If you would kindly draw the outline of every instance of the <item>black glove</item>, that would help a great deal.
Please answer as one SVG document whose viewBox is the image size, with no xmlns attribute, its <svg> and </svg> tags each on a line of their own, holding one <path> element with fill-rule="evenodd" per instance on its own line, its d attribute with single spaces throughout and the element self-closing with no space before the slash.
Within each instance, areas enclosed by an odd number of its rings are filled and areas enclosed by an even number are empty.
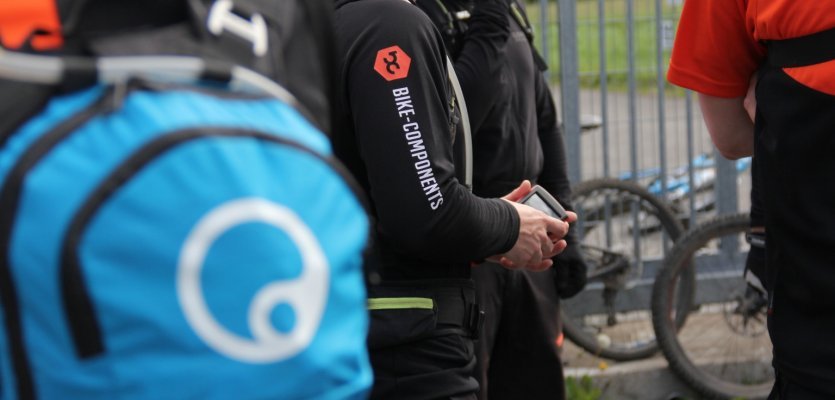
<svg viewBox="0 0 835 400">
<path fill-rule="evenodd" d="M 578 243 L 572 243 L 563 252 L 553 258 L 554 264 L 554 281 L 557 292 L 561 299 L 566 299 L 572 297 L 584 289 L 587 281 L 587 266 Z"/>
</svg>

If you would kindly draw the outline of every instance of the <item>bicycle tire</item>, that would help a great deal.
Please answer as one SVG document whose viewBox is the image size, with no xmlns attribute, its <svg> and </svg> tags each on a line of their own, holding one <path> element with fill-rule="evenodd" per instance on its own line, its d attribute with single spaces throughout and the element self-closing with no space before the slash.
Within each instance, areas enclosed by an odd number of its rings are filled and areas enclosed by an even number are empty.
<svg viewBox="0 0 835 400">
<path fill-rule="evenodd" d="M 706 262 L 691 262 L 698 251 L 704 257 L 722 251 L 709 249 L 721 247 L 719 239 L 736 236 L 740 238 L 750 227 L 748 214 L 736 214 L 716 217 L 690 231 L 672 249 L 654 284 L 652 304 L 653 323 L 658 343 L 672 370 L 694 390 L 709 399 L 766 398 L 773 384 L 773 372 L 770 365 L 771 347 L 765 324 L 765 299 L 763 294 L 761 305 L 749 315 L 761 316 L 762 320 L 744 318 L 743 329 L 733 326 L 730 315 L 739 312 L 741 301 L 732 296 L 747 286 L 743 279 L 735 280 L 730 276 L 719 278 L 718 265 L 723 263 L 722 258 L 712 259 L 705 257 Z M 692 285 L 693 292 L 681 294 L 676 292 L 677 282 L 683 272 L 701 269 L 706 278 Z M 746 251 L 735 251 L 732 257 L 737 268 L 733 273 L 744 267 Z M 730 327 L 730 335 L 722 336 L 718 329 L 705 329 L 706 324 L 718 323 L 712 327 Z M 718 346 L 705 346 L 710 337 L 721 339 Z M 751 321 L 761 321 L 762 325 L 747 325 Z M 689 303 L 673 305 L 674 299 Z M 676 310 L 687 309 L 685 313 L 672 311 L 674 306 Z M 717 290 L 711 283 L 724 286 Z M 734 351 L 737 344 L 741 347 L 739 352 Z M 731 376 L 738 377 L 732 381 Z"/>
<path fill-rule="evenodd" d="M 632 340 L 627 337 L 621 340 L 615 326 L 603 327 L 603 323 L 592 324 L 588 320 L 601 317 L 587 314 L 573 314 L 573 311 L 587 305 L 595 285 L 592 277 L 583 291 L 570 299 L 561 301 L 561 316 L 565 337 L 586 351 L 597 356 L 618 361 L 628 361 L 649 357 L 657 352 L 650 312 L 649 285 L 645 286 L 646 293 L 639 302 L 647 304 L 638 309 L 641 314 L 640 321 L 633 323 L 637 333 Z M 658 259 L 658 265 L 663 257 L 663 251 L 682 235 L 683 227 L 669 206 L 642 187 L 632 182 L 606 178 L 583 181 L 573 189 L 573 205 L 580 218 L 579 223 L 591 215 L 584 208 L 587 202 L 596 204 L 600 202 L 599 196 L 610 196 L 613 200 L 606 203 L 614 203 L 632 201 L 639 205 L 639 209 L 657 223 L 663 234 L 659 236 L 665 241 Z M 629 259 L 631 269 L 642 260 Z M 590 235 L 581 233 L 583 237 L 578 238 L 583 244 Z M 611 343 L 600 342 L 600 336 L 608 337 Z M 624 313 L 622 319 L 631 318 Z M 589 269 L 590 276 L 595 272 Z M 599 219 L 598 223 L 603 223 L 603 219 Z M 655 279 L 653 273 L 649 279 Z M 603 248 L 610 248 L 602 244 Z"/>
</svg>

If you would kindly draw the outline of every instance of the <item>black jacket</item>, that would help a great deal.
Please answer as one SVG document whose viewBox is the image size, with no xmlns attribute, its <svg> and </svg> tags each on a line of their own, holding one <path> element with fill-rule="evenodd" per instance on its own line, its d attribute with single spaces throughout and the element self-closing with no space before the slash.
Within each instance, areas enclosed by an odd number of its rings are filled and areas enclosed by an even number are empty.
<svg viewBox="0 0 835 400">
<path fill-rule="evenodd" d="M 465 0 L 418 0 L 418 4 L 440 28 L 446 45 L 452 54 L 457 74 L 464 92 L 474 134 L 474 192 L 479 195 L 492 197 L 504 194 L 516 187 L 525 178 L 540 184 L 566 205 L 570 196 L 570 185 L 566 172 L 565 150 L 552 96 L 536 62 L 532 47 L 523 27 L 512 16 L 505 0 L 480 1 L 475 8 L 472 2 Z M 449 17 L 465 9 L 471 16 L 467 19 L 459 20 Z"/>
<path fill-rule="evenodd" d="M 547 66 L 532 47 L 532 31 L 524 13 L 524 7 L 514 0 L 483 0 L 475 3 L 470 0 L 418 0 L 418 4 L 430 17 L 442 33 L 447 47 L 453 55 L 454 63 L 466 100 L 474 135 L 473 144 L 473 190 L 477 195 L 489 197 L 504 195 L 525 179 L 538 183 L 555 196 L 566 209 L 572 210 L 564 142 L 558 123 L 554 102 L 549 88 L 541 73 Z M 556 287 L 562 297 L 572 297 L 585 286 L 587 268 L 580 252 L 576 235 L 572 230 L 565 238 L 569 246 L 564 252 L 554 258 Z M 466 18 L 455 18 L 461 14 Z M 509 4 L 516 8 L 511 11 Z"/>
<path fill-rule="evenodd" d="M 455 178 L 452 147 L 453 120 L 450 110 L 451 89 L 448 82 L 445 60 L 446 55 L 440 34 L 423 12 L 413 5 L 401 0 L 338 0 L 335 18 L 338 53 L 338 94 L 335 106 L 336 124 L 333 140 L 335 153 L 348 167 L 369 195 L 376 229 L 376 243 L 368 263 L 382 274 L 383 279 L 456 278 L 469 277 L 469 262 L 508 251 L 516 241 L 519 229 L 518 215 L 511 205 L 499 199 L 481 199 L 471 194 Z"/>
</svg>

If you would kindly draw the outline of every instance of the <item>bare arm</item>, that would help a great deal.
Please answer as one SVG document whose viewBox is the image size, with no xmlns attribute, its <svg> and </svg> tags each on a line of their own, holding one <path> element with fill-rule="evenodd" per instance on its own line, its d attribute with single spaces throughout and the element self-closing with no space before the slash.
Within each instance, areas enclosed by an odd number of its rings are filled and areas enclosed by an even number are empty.
<svg viewBox="0 0 835 400">
<path fill-rule="evenodd" d="M 705 122 L 713 142 L 723 156 L 729 159 L 736 159 L 753 155 L 753 130 L 754 126 L 744 106 L 744 97 L 730 98 L 721 98 L 699 93 L 699 101 Z"/>
</svg>

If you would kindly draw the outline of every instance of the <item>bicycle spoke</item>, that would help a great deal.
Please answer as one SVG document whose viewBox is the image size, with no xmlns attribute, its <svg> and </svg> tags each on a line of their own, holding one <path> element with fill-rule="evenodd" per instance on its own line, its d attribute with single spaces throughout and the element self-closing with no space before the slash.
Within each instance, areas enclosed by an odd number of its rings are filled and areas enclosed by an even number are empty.
<svg viewBox="0 0 835 400">
<path fill-rule="evenodd" d="M 654 276 L 671 244 L 672 238 L 678 237 L 683 230 L 671 210 L 641 187 L 629 182 L 604 179 L 581 183 L 575 190 L 573 204 L 579 218 L 576 228 L 581 240 L 583 252 L 589 266 L 587 287 L 575 297 L 562 302 L 564 331 L 569 339 L 593 354 L 617 360 L 630 360 L 651 356 L 657 348 L 649 309 Z"/>
<path fill-rule="evenodd" d="M 736 215 L 717 218 L 688 233 L 673 249 L 655 284 L 653 296 L 654 324 L 659 343 L 673 370 L 696 390 L 709 398 L 763 398 L 770 389 L 774 379 L 771 363 L 771 343 L 767 332 L 765 310 L 767 301 L 759 290 L 749 286 L 743 276 L 748 247 L 743 237 L 748 228 L 747 215 Z M 696 280 L 690 286 L 679 283 L 690 273 Z M 693 292 L 683 294 L 686 289 Z"/>
</svg>

